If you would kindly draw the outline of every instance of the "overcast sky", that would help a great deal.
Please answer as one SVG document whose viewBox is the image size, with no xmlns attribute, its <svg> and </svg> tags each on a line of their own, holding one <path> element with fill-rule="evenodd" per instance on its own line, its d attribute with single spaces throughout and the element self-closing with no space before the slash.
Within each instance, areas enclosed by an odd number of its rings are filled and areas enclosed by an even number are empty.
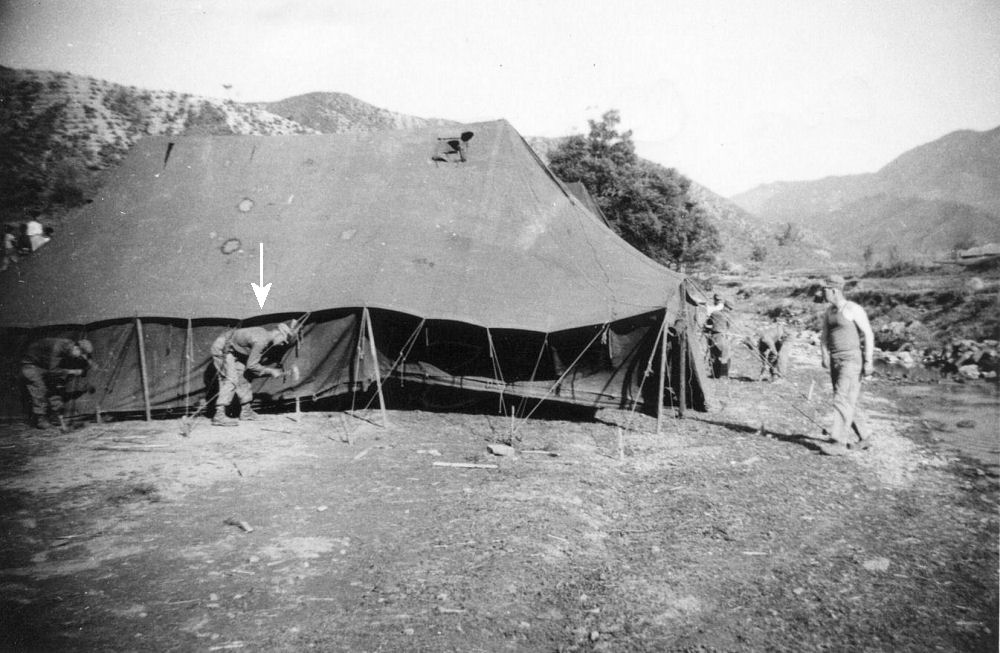
<svg viewBox="0 0 1000 653">
<path fill-rule="evenodd" d="M 130 85 L 248 101 L 276 100 L 312 91 L 341 91 L 380 107 L 412 115 L 470 121 L 506 118 L 525 136 L 557 136 L 587 131 L 587 120 L 615 107 L 634 134 L 640 155 L 672 167 L 725 196 L 764 183 L 875 171 L 906 150 L 959 129 L 985 130 L 1000 126 L 1000 1 L 991 0 L 663 0 L 610 2 L 583 0 L 349 0 L 0 0 L 0 64 L 10 67 L 64 71 Z"/>
</svg>

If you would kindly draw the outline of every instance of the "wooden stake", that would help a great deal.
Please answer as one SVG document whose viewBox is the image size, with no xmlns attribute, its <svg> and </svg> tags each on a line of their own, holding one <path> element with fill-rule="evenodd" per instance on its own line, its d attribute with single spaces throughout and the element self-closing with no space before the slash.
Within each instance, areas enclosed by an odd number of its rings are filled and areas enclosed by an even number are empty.
<svg viewBox="0 0 1000 653">
<path fill-rule="evenodd" d="M 500 466 L 493 464 L 460 463 L 452 462 L 433 462 L 432 466 L 445 467 L 465 468 L 474 469 L 496 469 Z"/>
<path fill-rule="evenodd" d="M 376 381 L 377 390 L 384 429 L 389 426 L 384 398 L 382 388 L 379 364 L 369 309 L 364 308 L 363 318 L 368 336 L 373 365 L 373 369 Z"/>
<path fill-rule="evenodd" d="M 147 375 L 147 369 L 146 358 L 144 348 L 144 339 L 142 325 L 140 318 L 136 316 L 136 331 L 137 335 L 140 364 L 141 380 L 145 407 L 146 421 L 151 421 L 151 408 Z"/>
</svg>

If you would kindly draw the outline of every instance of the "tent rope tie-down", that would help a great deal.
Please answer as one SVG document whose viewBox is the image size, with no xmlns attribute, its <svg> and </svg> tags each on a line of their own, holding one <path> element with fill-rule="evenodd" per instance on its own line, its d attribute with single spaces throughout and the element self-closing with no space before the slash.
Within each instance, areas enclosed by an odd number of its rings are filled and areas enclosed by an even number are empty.
<svg viewBox="0 0 1000 653">
<path fill-rule="evenodd" d="M 665 333 L 669 335 L 677 335 L 676 330 L 666 325 L 666 316 L 664 313 L 664 322 L 657 332 L 657 336 L 653 344 L 649 358 L 635 394 L 631 402 L 631 406 L 625 421 L 624 430 L 633 430 L 633 426 L 638 414 L 638 397 L 641 397 L 646 380 L 653 375 L 653 363 Z M 672 395 L 673 391 L 668 382 L 668 388 L 670 388 Z M 669 407 L 673 408 L 672 400 Z M 661 405 L 657 410 L 663 410 Z"/>
<path fill-rule="evenodd" d="M 516 436 L 519 429 L 534 413 L 538 408 L 555 390 L 575 367 L 589 349 L 602 335 L 610 327 L 610 322 L 606 322 L 588 343 L 580 352 L 574 360 L 563 372 L 538 401 L 535 405 L 518 423 L 512 419 L 512 424 L 511 437 Z"/>
<path fill-rule="evenodd" d="M 536 379 L 537 373 L 540 367 L 544 355 L 549 345 L 549 334 L 545 333 L 540 348 L 533 367 L 529 381 L 533 383 Z M 516 410 L 520 413 L 524 411 L 526 407 L 528 399 L 527 396 L 522 396 Z"/>
<path fill-rule="evenodd" d="M 494 382 L 488 383 L 498 389 L 499 404 L 498 409 L 501 414 L 506 414 L 505 395 L 504 395 L 507 385 L 504 379 L 498 356 L 495 347 L 491 331 L 487 326 L 486 332 L 489 354 L 494 377 Z"/>
<path fill-rule="evenodd" d="M 399 354 L 385 375 L 388 379 L 394 372 L 408 357 L 416 343 L 426 323 L 426 318 L 422 318 L 414 331 L 410 335 L 404 344 Z M 370 397 L 360 411 L 368 411 L 375 397 Z M 355 412 L 354 398 L 357 393 L 352 393 L 352 400 L 351 413 Z M 359 344 L 359 350 L 362 345 Z"/>
</svg>

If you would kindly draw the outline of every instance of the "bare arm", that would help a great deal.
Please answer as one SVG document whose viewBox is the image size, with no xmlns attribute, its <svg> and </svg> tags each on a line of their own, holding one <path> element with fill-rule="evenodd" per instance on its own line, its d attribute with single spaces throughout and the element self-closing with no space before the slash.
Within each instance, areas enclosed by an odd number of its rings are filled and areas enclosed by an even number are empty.
<svg viewBox="0 0 1000 653">
<path fill-rule="evenodd" d="M 862 341 L 863 361 L 863 375 L 870 376 L 873 371 L 874 337 L 873 331 L 866 313 L 861 306 L 851 303 L 848 307 L 848 311 L 845 311 L 845 315 L 855 323 Z"/>
</svg>

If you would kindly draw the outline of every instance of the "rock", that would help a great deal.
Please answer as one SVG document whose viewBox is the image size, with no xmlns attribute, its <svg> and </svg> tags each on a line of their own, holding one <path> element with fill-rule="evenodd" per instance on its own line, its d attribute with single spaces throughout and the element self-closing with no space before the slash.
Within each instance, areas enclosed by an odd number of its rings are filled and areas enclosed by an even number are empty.
<svg viewBox="0 0 1000 653">
<path fill-rule="evenodd" d="M 890 563 L 888 559 L 881 557 L 868 560 L 863 563 L 864 568 L 869 571 L 875 571 L 884 572 L 888 570 Z"/>
<path fill-rule="evenodd" d="M 976 428 L 976 421 L 969 419 L 964 419 L 966 420 L 961 420 L 956 423 L 956 426 L 960 428 Z"/>
<path fill-rule="evenodd" d="M 982 278 L 977 277 L 973 277 L 965 281 L 965 287 L 968 291 L 973 292 L 977 292 L 983 290 L 985 287 L 985 283 Z"/>
<path fill-rule="evenodd" d="M 491 454 L 499 456 L 512 456 L 516 454 L 516 450 L 512 447 L 507 445 L 499 444 L 493 444 L 487 445 L 487 449 Z"/>
<path fill-rule="evenodd" d="M 957 373 L 964 378 L 971 379 L 977 379 L 981 377 L 979 366 L 972 364 L 960 366 Z"/>
</svg>

